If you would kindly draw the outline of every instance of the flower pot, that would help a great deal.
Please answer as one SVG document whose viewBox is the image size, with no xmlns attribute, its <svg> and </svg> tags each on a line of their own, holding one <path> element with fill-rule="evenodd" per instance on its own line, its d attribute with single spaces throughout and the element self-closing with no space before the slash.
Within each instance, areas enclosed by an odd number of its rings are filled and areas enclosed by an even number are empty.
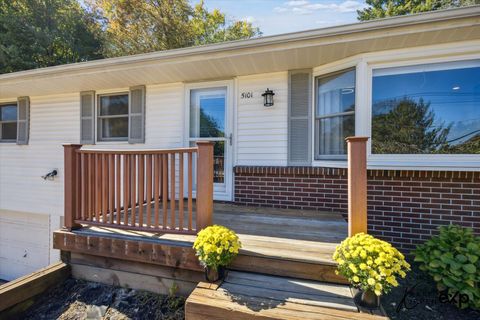
<svg viewBox="0 0 480 320">
<path fill-rule="evenodd" d="M 378 309 L 380 306 L 380 297 L 376 295 L 374 291 L 370 290 L 362 291 L 364 290 L 359 290 L 354 299 L 357 305 L 364 308 L 371 309 Z"/>
<path fill-rule="evenodd" d="M 225 272 L 226 270 L 224 266 L 218 266 L 217 268 L 206 266 L 204 270 L 205 270 L 205 277 L 207 281 L 212 283 L 217 281 L 222 280 L 225 278 Z"/>
</svg>

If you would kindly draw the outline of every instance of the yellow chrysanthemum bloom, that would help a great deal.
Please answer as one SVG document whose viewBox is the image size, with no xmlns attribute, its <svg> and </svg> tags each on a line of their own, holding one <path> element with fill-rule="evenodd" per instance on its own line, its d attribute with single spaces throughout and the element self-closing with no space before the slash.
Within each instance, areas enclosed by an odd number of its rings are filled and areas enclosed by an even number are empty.
<svg viewBox="0 0 480 320">
<path fill-rule="evenodd" d="M 393 287 L 398 285 L 397 276 L 406 277 L 406 271 L 410 271 L 410 265 L 405 260 L 404 256 L 390 244 L 384 241 L 375 238 L 371 235 L 360 233 L 346 239 L 336 248 L 333 258 L 338 264 L 337 270 L 339 274 L 345 277 L 356 287 L 366 290 L 374 291 L 378 295 L 387 292 Z"/>
<path fill-rule="evenodd" d="M 235 233 L 224 226 L 214 225 L 201 230 L 198 234 L 193 246 L 201 263 L 205 266 L 209 266 L 215 268 L 228 265 L 238 253 L 241 247 L 241 243 Z"/>
</svg>

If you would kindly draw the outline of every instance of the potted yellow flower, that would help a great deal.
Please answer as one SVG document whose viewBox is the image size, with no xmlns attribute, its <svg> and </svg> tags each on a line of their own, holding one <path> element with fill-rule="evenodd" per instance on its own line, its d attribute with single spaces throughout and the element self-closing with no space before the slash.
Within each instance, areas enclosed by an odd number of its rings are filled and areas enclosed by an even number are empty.
<svg viewBox="0 0 480 320">
<path fill-rule="evenodd" d="M 333 258 L 338 264 L 337 274 L 340 274 L 347 278 L 353 287 L 361 290 L 358 301 L 361 306 L 374 309 L 379 307 L 379 298 L 382 294 L 387 293 L 394 287 L 398 286 L 397 276 L 406 277 L 406 271 L 410 271 L 410 265 L 406 262 L 403 254 L 393 247 L 390 243 L 377 239 L 370 235 L 362 233 L 359 233 L 342 241 L 340 245 L 336 248 Z"/>
<path fill-rule="evenodd" d="M 207 281 L 214 282 L 224 278 L 225 274 L 225 267 L 228 266 L 238 253 L 241 247 L 241 243 L 235 232 L 223 226 L 217 225 L 213 225 L 201 230 L 198 234 L 193 246 L 199 259 L 205 270 L 205 274 Z"/>
</svg>

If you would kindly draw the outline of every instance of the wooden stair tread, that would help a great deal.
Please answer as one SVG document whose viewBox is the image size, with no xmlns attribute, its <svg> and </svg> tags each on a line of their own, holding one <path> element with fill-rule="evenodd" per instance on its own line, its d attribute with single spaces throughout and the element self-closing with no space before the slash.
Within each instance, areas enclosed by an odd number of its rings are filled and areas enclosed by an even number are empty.
<svg viewBox="0 0 480 320">
<path fill-rule="evenodd" d="M 282 277 L 268 276 L 251 273 L 230 271 L 225 280 L 220 286 L 209 286 L 201 283 L 192 293 L 186 301 L 186 319 L 223 319 L 227 317 L 233 319 L 350 319 L 354 318 L 359 320 L 368 319 L 385 319 L 385 318 L 368 314 L 360 313 L 354 303 L 351 292 L 348 286 Z"/>
</svg>

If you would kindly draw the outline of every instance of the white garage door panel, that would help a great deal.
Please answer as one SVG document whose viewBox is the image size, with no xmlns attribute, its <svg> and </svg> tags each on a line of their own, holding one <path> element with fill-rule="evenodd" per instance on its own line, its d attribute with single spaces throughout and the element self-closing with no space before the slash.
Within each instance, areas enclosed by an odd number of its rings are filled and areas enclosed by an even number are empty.
<svg viewBox="0 0 480 320">
<path fill-rule="evenodd" d="M 21 213 L 0 211 L 0 279 L 11 280 L 29 273 L 48 265 L 49 261 L 50 232 L 48 215 Z"/>
</svg>

